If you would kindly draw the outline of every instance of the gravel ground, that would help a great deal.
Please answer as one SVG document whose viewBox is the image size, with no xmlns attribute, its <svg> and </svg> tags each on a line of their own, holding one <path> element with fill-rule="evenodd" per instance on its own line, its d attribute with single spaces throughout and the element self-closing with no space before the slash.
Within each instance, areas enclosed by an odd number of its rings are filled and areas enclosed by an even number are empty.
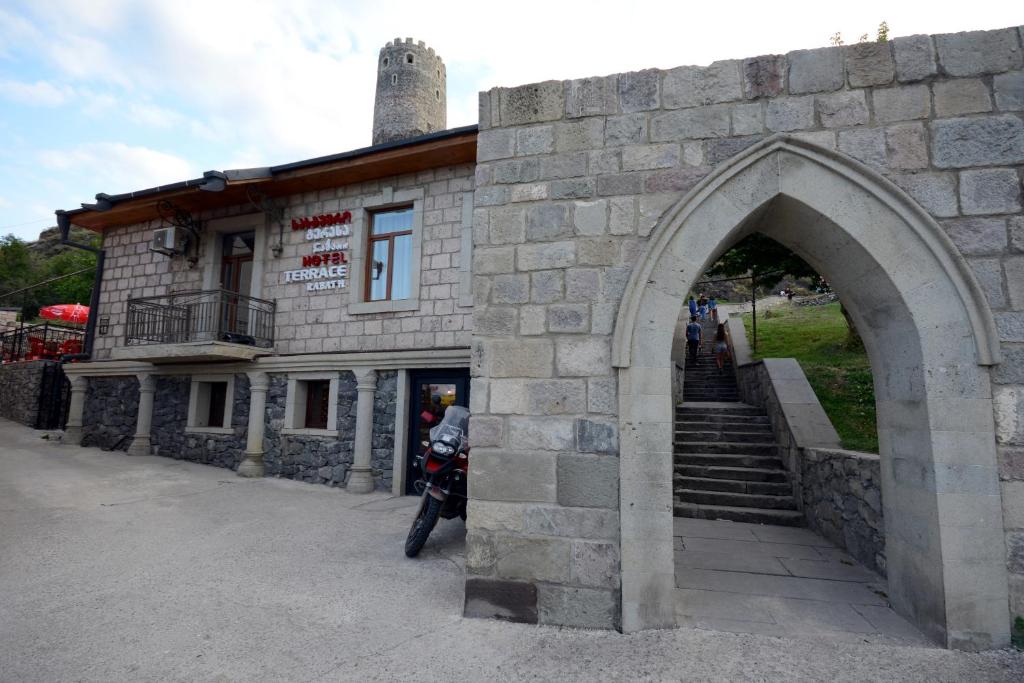
<svg viewBox="0 0 1024 683">
<path fill-rule="evenodd" d="M 420 559 L 407 560 L 401 546 L 412 516 L 409 499 L 391 499 L 383 494 L 357 496 L 329 488 L 276 479 L 244 480 L 225 470 L 155 457 L 134 457 L 41 441 L 38 433 L 0 419 L 0 681 L 187 681 L 478 680 L 969 681 L 1024 681 L 1024 655 L 1006 651 L 975 654 L 824 639 L 795 640 L 684 629 L 630 635 L 461 619 L 464 529 L 459 521 L 442 521 Z"/>
</svg>

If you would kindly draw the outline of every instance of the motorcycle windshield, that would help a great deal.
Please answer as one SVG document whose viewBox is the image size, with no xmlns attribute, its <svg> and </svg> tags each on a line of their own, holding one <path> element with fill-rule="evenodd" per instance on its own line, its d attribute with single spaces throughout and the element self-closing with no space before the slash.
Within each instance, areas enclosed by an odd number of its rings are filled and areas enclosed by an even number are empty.
<svg viewBox="0 0 1024 683">
<path fill-rule="evenodd" d="M 462 406 L 452 405 L 447 408 L 441 422 L 429 431 L 431 443 L 441 440 L 461 451 L 468 437 L 468 422 L 470 413 L 468 409 Z"/>
</svg>

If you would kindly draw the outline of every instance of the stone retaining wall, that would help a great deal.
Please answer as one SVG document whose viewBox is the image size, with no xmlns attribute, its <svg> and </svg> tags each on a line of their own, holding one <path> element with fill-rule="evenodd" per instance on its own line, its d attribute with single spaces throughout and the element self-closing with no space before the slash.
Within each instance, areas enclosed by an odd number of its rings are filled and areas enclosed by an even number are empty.
<svg viewBox="0 0 1024 683">
<path fill-rule="evenodd" d="M 82 438 L 81 445 L 86 446 L 96 446 L 106 450 L 116 449 L 127 451 L 135 432 L 139 395 L 139 384 L 136 376 L 128 377 L 88 377 L 83 416 Z"/>
<path fill-rule="evenodd" d="M 832 449 L 807 448 L 801 450 L 800 473 L 803 511 L 809 527 L 845 550 L 854 558 L 869 568 L 886 576 L 885 538 L 881 493 L 881 477 L 879 455 Z"/>
<path fill-rule="evenodd" d="M 32 428 L 36 428 L 44 369 L 49 364 L 58 364 L 54 361 L 45 361 L 39 360 L 0 365 L 0 416 Z"/>
</svg>

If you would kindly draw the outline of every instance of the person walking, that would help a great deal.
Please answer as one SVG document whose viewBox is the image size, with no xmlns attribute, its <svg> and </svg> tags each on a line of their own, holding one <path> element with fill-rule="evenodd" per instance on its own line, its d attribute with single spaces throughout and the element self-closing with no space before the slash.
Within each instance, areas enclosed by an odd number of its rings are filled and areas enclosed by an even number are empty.
<svg viewBox="0 0 1024 683">
<path fill-rule="evenodd" d="M 724 364 L 725 360 L 728 355 L 728 345 L 726 339 L 725 323 L 719 323 L 717 326 L 713 348 L 719 373 L 724 372 Z"/>
<path fill-rule="evenodd" d="M 688 305 L 690 316 L 695 316 L 698 312 L 697 304 L 694 297 L 691 295 L 689 298 Z"/>
<path fill-rule="evenodd" d="M 713 321 L 717 324 L 719 320 L 718 316 L 717 303 L 715 296 L 712 294 L 708 301 L 708 307 L 712 317 Z"/>
<path fill-rule="evenodd" d="M 708 301 L 704 293 L 701 293 L 697 303 L 699 314 L 701 321 L 704 322 L 707 320 L 708 305 Z"/>
<path fill-rule="evenodd" d="M 685 330 L 686 340 L 688 355 L 691 364 L 695 364 L 697 360 L 697 355 L 702 339 L 702 328 L 701 324 L 697 322 L 697 316 L 692 314 L 690 321 Z"/>
</svg>

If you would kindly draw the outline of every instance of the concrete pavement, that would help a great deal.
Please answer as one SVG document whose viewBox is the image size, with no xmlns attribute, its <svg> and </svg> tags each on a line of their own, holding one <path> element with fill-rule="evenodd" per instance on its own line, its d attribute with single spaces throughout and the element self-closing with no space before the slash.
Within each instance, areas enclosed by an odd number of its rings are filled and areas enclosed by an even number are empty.
<svg viewBox="0 0 1024 683">
<path fill-rule="evenodd" d="M 824 636 L 800 640 L 693 629 L 622 634 L 462 619 L 464 525 L 442 520 L 420 558 L 408 561 L 401 552 L 414 501 L 375 494 L 362 496 L 287 480 L 238 478 L 230 471 L 156 457 L 134 457 L 42 441 L 38 433 L 0 419 L 0 681 L 105 681 L 566 680 L 1022 680 L 1024 656 L 1007 652 L 966 654 L 930 648 L 886 646 Z"/>
</svg>

